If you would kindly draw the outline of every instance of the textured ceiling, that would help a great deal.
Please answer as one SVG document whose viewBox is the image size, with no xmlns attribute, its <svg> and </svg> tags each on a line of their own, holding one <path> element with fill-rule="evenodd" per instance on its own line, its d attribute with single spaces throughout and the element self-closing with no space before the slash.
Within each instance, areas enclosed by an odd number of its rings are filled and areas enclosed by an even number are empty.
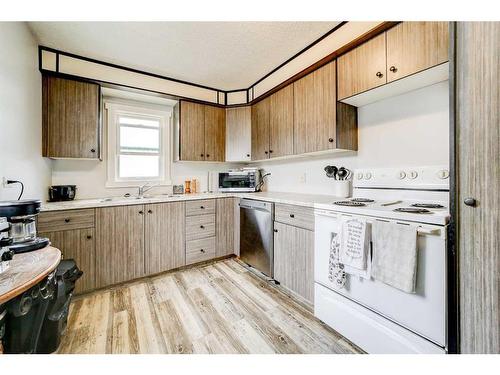
<svg viewBox="0 0 500 375">
<path fill-rule="evenodd" d="M 225 90 L 244 88 L 248 87 L 267 73 L 315 40 L 336 26 L 340 22 L 94 22 L 30 22 L 29 25 L 41 45 L 46 46 L 92 58 Z"/>
</svg>

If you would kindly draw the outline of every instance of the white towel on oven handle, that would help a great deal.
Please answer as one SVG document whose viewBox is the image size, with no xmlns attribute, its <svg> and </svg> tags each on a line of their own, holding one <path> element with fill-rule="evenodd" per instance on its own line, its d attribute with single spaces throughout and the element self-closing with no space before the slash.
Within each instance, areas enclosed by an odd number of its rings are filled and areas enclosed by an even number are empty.
<svg viewBox="0 0 500 375">
<path fill-rule="evenodd" d="M 367 279 L 367 280 L 371 279 L 372 261 L 373 252 L 371 238 L 371 225 L 368 221 L 366 224 L 365 238 L 366 264 L 366 269 L 362 270 L 344 264 L 344 269 L 345 273 L 350 275 L 359 277 L 361 279 Z"/>
<path fill-rule="evenodd" d="M 370 246 L 368 224 L 365 218 L 357 217 L 353 217 L 344 215 L 340 217 L 341 239 L 341 243 L 339 257 L 341 263 L 346 267 L 348 267 L 349 271 L 346 270 L 347 273 L 353 274 L 366 275 L 369 261 L 369 250 Z"/>
</svg>

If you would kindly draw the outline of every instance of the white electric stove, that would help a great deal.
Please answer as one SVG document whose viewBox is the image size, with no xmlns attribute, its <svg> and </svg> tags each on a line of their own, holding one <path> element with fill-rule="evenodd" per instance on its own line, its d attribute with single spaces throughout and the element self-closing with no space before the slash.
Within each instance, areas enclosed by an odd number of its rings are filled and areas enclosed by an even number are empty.
<svg viewBox="0 0 500 375">
<path fill-rule="evenodd" d="M 447 246 L 446 227 L 449 220 L 449 174 L 446 166 L 433 167 L 357 170 L 353 174 L 353 197 L 315 206 L 315 315 L 334 329 L 368 352 L 373 353 L 446 353 L 446 252 Z M 417 240 L 418 254 L 416 294 L 406 293 L 374 279 L 367 280 L 349 275 L 345 286 L 339 289 L 328 279 L 331 233 L 339 233 L 341 216 L 363 217 L 369 224 L 376 220 L 393 222 L 401 225 L 416 224 L 418 236 Z"/>
</svg>

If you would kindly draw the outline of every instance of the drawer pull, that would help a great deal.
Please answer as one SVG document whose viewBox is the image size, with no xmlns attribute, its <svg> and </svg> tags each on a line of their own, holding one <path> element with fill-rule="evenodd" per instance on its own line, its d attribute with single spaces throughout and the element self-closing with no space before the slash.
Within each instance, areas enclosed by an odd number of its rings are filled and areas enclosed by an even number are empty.
<svg viewBox="0 0 500 375">
<path fill-rule="evenodd" d="M 148 210 L 148 213 L 151 214 L 154 212 L 152 210 Z"/>
<path fill-rule="evenodd" d="M 92 236 L 91 235 L 87 235 L 86 238 L 88 239 L 92 239 Z"/>
<path fill-rule="evenodd" d="M 141 209 L 138 213 L 142 215 L 144 213 Z"/>
<path fill-rule="evenodd" d="M 289 214 L 290 218 L 294 218 L 296 216 L 293 214 Z"/>
<path fill-rule="evenodd" d="M 204 249 L 200 249 L 201 254 L 202 253 L 205 253 L 205 250 Z"/>
<path fill-rule="evenodd" d="M 376 75 L 378 78 L 382 78 L 383 76 L 384 75 L 380 72 L 377 72 Z"/>
<path fill-rule="evenodd" d="M 70 218 L 66 218 L 63 220 L 67 223 L 71 222 L 70 221 Z"/>
<path fill-rule="evenodd" d="M 205 207 L 204 206 L 200 206 L 200 209 L 205 209 Z"/>
<path fill-rule="evenodd" d="M 202 229 L 205 229 L 204 225 L 200 225 L 201 230 Z"/>
</svg>

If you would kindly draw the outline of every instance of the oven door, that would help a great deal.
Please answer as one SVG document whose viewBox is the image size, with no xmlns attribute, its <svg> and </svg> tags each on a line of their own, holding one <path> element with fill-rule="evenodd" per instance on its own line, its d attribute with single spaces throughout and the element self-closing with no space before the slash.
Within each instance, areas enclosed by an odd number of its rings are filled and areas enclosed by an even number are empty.
<svg viewBox="0 0 500 375">
<path fill-rule="evenodd" d="M 315 221 L 315 282 L 381 315 L 443 347 L 446 342 L 446 259 L 445 255 L 446 247 L 446 227 L 425 225 L 426 232 L 431 234 L 419 234 L 417 242 L 418 250 L 416 294 L 406 293 L 381 282 L 372 279 L 368 280 L 348 275 L 346 285 L 338 290 L 328 278 L 330 245 L 333 231 L 339 234 L 341 214 L 330 211 L 316 210 Z M 375 219 L 366 217 L 369 221 Z"/>
<path fill-rule="evenodd" d="M 256 184 L 255 179 L 255 175 L 251 173 L 245 172 L 225 172 L 223 173 L 219 173 L 219 191 L 224 192 L 251 192 L 255 191 Z"/>
</svg>

